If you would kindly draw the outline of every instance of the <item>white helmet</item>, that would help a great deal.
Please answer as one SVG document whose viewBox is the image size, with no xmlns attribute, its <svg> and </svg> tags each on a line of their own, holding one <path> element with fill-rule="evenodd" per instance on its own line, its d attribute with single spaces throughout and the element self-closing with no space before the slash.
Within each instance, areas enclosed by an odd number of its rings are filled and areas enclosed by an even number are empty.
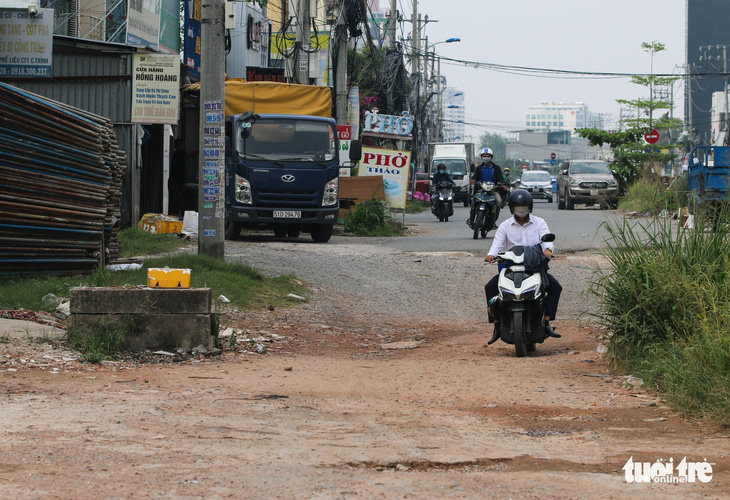
<svg viewBox="0 0 730 500">
<path fill-rule="evenodd" d="M 491 148 L 486 147 L 481 150 L 480 155 L 481 156 L 487 155 L 494 156 L 493 152 L 491 149 Z"/>
</svg>

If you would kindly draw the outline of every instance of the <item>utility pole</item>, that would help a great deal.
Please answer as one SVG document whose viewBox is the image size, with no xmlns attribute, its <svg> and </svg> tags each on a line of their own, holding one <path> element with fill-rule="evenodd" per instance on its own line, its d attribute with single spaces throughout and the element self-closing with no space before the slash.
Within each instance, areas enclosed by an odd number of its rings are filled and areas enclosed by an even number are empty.
<svg viewBox="0 0 730 500">
<path fill-rule="evenodd" d="M 208 0 L 202 3 L 201 18 L 201 77 L 199 135 L 199 143 L 202 154 L 199 155 L 198 222 L 198 253 L 224 259 L 225 191 L 225 147 L 225 83 L 224 10 L 225 0 Z"/>
<path fill-rule="evenodd" d="M 397 16 L 397 4 L 396 0 L 391 0 L 390 5 L 390 13 L 389 34 L 390 46 L 391 50 L 395 49 L 396 38 Z"/>
<path fill-rule="evenodd" d="M 309 75 L 309 65 L 310 43 L 311 38 L 310 31 L 310 25 L 311 21 L 310 12 L 310 0 L 299 0 L 298 5 L 298 19 L 296 39 L 298 48 L 297 69 L 297 77 L 298 83 L 306 85 L 310 84 Z"/>
<path fill-rule="evenodd" d="M 420 17 L 418 13 L 418 0 L 413 0 L 412 28 L 412 66 L 411 73 L 416 76 L 419 72 L 419 60 L 420 56 L 419 52 L 420 48 Z"/>
<path fill-rule="evenodd" d="M 342 7 L 339 13 L 336 30 L 337 38 L 336 70 L 335 81 L 335 108 L 337 125 L 347 125 L 347 112 L 348 94 L 346 82 L 347 76 L 347 55 L 348 51 L 347 40 L 348 42 L 346 16 L 347 18 L 347 2 L 341 2 Z"/>
</svg>

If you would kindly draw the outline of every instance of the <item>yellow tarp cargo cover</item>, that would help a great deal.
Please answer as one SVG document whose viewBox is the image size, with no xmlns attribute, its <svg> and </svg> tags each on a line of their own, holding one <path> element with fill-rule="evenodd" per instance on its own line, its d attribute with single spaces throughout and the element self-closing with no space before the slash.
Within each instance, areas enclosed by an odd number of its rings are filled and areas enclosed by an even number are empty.
<svg viewBox="0 0 730 500">
<path fill-rule="evenodd" d="M 332 99 L 331 90 L 324 86 L 305 85 L 271 82 L 247 82 L 243 79 L 227 79 L 225 83 L 225 115 L 238 114 L 251 110 L 257 113 L 265 114 L 272 113 L 310 115 L 332 117 Z M 200 82 L 185 86 L 185 90 L 200 90 Z"/>
</svg>

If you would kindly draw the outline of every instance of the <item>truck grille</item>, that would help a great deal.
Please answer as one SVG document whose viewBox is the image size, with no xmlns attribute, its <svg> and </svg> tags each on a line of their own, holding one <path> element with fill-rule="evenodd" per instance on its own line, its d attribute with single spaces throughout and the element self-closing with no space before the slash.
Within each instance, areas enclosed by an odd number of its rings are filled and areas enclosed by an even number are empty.
<svg viewBox="0 0 730 500">
<path fill-rule="evenodd" d="M 608 183 L 606 182 L 583 182 L 579 184 L 581 188 L 590 189 L 604 189 L 608 187 Z"/>
<path fill-rule="evenodd" d="M 267 206 L 285 207 L 289 206 L 296 207 L 302 207 L 307 206 L 318 207 L 321 202 L 321 193 L 318 197 L 318 192 L 312 191 L 286 190 L 261 190 L 259 196 L 258 205 L 263 206 Z"/>
</svg>

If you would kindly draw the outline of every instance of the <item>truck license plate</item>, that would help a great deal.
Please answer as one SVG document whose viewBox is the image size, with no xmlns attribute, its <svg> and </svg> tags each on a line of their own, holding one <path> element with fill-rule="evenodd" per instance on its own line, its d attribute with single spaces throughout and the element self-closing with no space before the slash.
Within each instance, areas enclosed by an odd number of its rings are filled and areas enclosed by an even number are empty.
<svg viewBox="0 0 730 500">
<path fill-rule="evenodd" d="M 590 195 L 593 196 L 597 196 L 598 194 L 597 190 L 591 189 L 590 191 Z"/>
<path fill-rule="evenodd" d="M 273 213 L 273 217 L 276 218 L 301 218 L 301 211 L 274 211 Z"/>
</svg>

